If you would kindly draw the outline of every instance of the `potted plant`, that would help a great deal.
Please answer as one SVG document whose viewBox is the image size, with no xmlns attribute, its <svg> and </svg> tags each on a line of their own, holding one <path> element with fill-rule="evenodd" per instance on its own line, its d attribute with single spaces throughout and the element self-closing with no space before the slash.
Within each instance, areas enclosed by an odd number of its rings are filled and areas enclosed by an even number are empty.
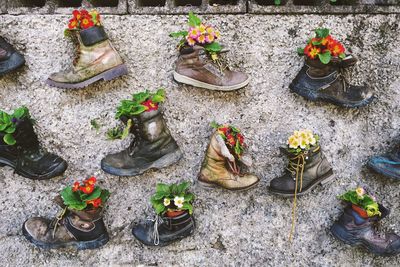
<svg viewBox="0 0 400 267">
<path fill-rule="evenodd" d="M 380 212 L 378 204 L 375 197 L 366 193 L 366 191 L 361 187 L 359 187 L 354 190 L 350 190 L 343 194 L 338 196 L 338 200 L 339 199 L 351 204 L 351 208 L 361 216 L 361 217 L 366 218 L 377 216 L 381 216 L 381 212 Z"/>
</svg>

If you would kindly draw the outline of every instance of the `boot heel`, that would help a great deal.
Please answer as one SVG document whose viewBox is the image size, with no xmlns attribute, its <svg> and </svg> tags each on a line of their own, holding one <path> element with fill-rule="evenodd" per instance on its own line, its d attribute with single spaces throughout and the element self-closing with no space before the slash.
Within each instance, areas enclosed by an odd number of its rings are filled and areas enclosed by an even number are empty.
<svg viewBox="0 0 400 267">
<path fill-rule="evenodd" d="M 125 64 L 121 64 L 121 65 L 115 67 L 103 73 L 103 78 L 105 81 L 109 81 L 121 76 L 128 74 L 128 70 Z"/>
</svg>

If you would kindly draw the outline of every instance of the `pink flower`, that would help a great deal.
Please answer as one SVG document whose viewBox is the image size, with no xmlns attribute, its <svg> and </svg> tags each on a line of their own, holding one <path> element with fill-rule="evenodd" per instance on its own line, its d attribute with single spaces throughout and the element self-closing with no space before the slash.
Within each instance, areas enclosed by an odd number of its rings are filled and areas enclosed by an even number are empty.
<svg viewBox="0 0 400 267">
<path fill-rule="evenodd" d="M 196 43 L 197 42 L 193 39 L 189 37 L 187 37 L 187 42 L 189 46 L 194 46 Z"/>
<path fill-rule="evenodd" d="M 189 32 L 189 36 L 190 38 L 195 39 L 200 35 L 200 31 L 196 28 L 190 28 Z"/>
<path fill-rule="evenodd" d="M 206 37 L 204 35 L 200 35 L 197 39 L 198 42 L 202 44 L 204 44 L 206 41 Z"/>
<path fill-rule="evenodd" d="M 205 39 L 207 43 L 210 43 L 214 42 L 215 38 L 214 39 L 214 35 L 207 35 Z"/>
</svg>

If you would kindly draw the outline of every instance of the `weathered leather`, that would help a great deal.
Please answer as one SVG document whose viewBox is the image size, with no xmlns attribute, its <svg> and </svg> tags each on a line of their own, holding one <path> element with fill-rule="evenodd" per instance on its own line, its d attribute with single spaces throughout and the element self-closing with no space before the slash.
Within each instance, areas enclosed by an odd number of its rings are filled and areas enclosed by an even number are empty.
<svg viewBox="0 0 400 267">
<path fill-rule="evenodd" d="M 368 162 L 368 166 L 377 172 L 385 176 L 396 180 L 400 180 L 400 149 L 399 147 L 396 151 L 382 155 L 372 157 Z"/>
<path fill-rule="evenodd" d="M 25 64 L 25 60 L 23 56 L 14 49 L 4 38 L 0 37 L 0 75 L 8 73 L 24 65 Z"/>
<path fill-rule="evenodd" d="M 222 156 L 220 144 L 217 141 L 216 137 L 218 134 L 216 131 L 212 136 L 199 174 L 198 179 L 201 182 L 205 184 L 215 185 L 231 190 L 241 190 L 249 188 L 253 186 L 258 183 L 260 179 L 256 176 L 252 174 L 234 174 L 227 164 L 228 159 Z M 236 163 L 240 165 L 239 161 Z"/>
<path fill-rule="evenodd" d="M 8 60 L 11 55 L 11 54 L 15 52 L 15 50 L 4 38 L 0 36 L 0 62 L 6 60 Z"/>
</svg>

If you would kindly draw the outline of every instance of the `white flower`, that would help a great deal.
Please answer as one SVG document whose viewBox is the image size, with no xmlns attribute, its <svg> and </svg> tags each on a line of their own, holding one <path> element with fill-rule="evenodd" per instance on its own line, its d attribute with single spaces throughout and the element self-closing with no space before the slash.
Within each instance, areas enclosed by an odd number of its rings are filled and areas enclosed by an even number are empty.
<svg viewBox="0 0 400 267">
<path fill-rule="evenodd" d="M 166 198 L 164 200 L 164 204 L 163 202 L 164 206 L 169 206 L 170 204 L 170 199 Z"/>
<path fill-rule="evenodd" d="M 179 207 L 177 208 L 182 208 L 183 206 L 184 201 L 184 197 L 180 197 L 176 196 L 174 199 L 174 202 L 175 206 Z"/>
<path fill-rule="evenodd" d="M 363 188 L 359 187 L 355 190 L 356 192 L 356 193 L 359 197 L 363 197 L 364 193 L 365 195 L 365 190 Z"/>
</svg>

